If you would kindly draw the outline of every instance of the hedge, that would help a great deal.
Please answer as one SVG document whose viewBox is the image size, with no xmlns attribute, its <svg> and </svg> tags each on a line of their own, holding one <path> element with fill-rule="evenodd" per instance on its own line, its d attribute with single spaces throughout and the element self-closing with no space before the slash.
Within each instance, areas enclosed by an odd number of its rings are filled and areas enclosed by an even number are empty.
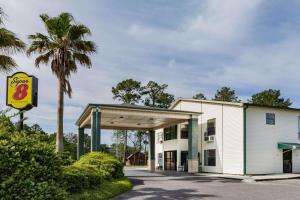
<svg viewBox="0 0 300 200">
<path fill-rule="evenodd" d="M 9 137 L 5 136 L 0 138 L 0 199 L 12 199 L 16 200 L 39 199 L 65 199 L 67 194 L 64 189 L 62 162 L 60 156 L 54 152 L 53 148 L 38 135 L 30 135 L 23 133 L 12 133 Z"/>
<path fill-rule="evenodd" d="M 64 179 L 66 183 L 67 190 L 72 193 L 81 191 L 84 189 L 94 188 L 98 186 L 105 180 L 120 178 L 124 177 L 123 170 L 123 164 L 117 159 L 105 153 L 99 152 L 93 152 L 88 154 L 84 155 L 77 161 L 71 165 L 64 167 Z"/>
</svg>

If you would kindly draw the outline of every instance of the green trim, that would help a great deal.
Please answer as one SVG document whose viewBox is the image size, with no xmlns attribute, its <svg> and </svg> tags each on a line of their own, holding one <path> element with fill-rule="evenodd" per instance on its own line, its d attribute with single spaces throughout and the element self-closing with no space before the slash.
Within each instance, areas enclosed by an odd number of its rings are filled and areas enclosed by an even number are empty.
<svg viewBox="0 0 300 200">
<path fill-rule="evenodd" d="M 282 110 L 295 111 L 300 111 L 300 108 L 284 107 L 275 106 L 263 105 L 255 104 L 247 103 L 243 103 L 245 106 L 250 107 L 248 106 L 257 107 L 265 108 L 278 109 Z"/>
<path fill-rule="evenodd" d="M 243 163 L 243 174 L 246 175 L 247 173 L 247 165 L 246 158 L 247 160 L 246 145 L 246 129 L 247 131 L 246 124 L 246 116 L 247 116 L 246 114 L 247 106 L 243 108 L 243 158 L 244 156 Z"/>
<path fill-rule="evenodd" d="M 77 159 L 79 159 L 81 155 L 85 154 L 84 153 L 84 128 L 78 128 L 77 143 Z"/>
<path fill-rule="evenodd" d="M 101 112 L 96 111 L 96 128 L 95 126 L 96 130 L 96 150 L 99 151 L 100 151 L 101 139 Z"/>
<path fill-rule="evenodd" d="M 91 152 L 97 151 L 97 131 L 96 127 L 98 117 L 96 113 L 97 112 L 92 112 L 92 117 L 91 115 L 92 120 L 91 125 Z"/>
<path fill-rule="evenodd" d="M 150 130 L 149 133 L 150 150 L 150 160 L 155 160 L 155 132 L 154 130 Z"/>
<path fill-rule="evenodd" d="M 277 146 L 278 149 L 286 149 L 291 150 L 296 149 L 300 149 L 300 143 L 278 143 Z"/>
<path fill-rule="evenodd" d="M 198 159 L 198 118 L 192 118 L 188 120 L 188 151 L 189 151 L 188 155 L 188 159 Z"/>
</svg>

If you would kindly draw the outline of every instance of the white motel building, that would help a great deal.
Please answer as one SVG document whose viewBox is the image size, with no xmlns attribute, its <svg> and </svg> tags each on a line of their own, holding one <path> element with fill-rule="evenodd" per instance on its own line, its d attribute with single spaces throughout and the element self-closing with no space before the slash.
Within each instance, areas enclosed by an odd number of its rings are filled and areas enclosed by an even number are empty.
<svg viewBox="0 0 300 200">
<path fill-rule="evenodd" d="M 184 99 L 179 99 L 171 105 L 170 109 L 198 112 L 203 114 L 198 116 L 198 163 L 199 171 L 204 172 L 235 174 L 260 174 L 283 173 L 300 173 L 300 109 L 259 106 L 245 103 L 234 103 L 206 100 Z M 182 123 L 162 129 L 155 130 L 155 163 L 156 169 L 171 170 L 175 170 L 179 171 L 188 169 L 188 128 L 187 123 Z"/>
<path fill-rule="evenodd" d="M 84 135 L 85 129 L 91 129 L 91 151 L 99 151 L 101 142 L 101 129 L 124 130 L 143 130 L 149 132 L 149 170 L 166 170 L 187 171 L 191 173 L 202 172 L 249 175 L 254 174 L 293 173 L 300 173 L 300 109 L 262 106 L 245 103 L 236 103 L 206 100 L 184 99 L 177 99 L 168 110 L 135 105 L 113 104 L 88 104 L 76 123 L 78 127 L 78 143 L 77 150 L 78 158 L 84 154 Z"/>
</svg>

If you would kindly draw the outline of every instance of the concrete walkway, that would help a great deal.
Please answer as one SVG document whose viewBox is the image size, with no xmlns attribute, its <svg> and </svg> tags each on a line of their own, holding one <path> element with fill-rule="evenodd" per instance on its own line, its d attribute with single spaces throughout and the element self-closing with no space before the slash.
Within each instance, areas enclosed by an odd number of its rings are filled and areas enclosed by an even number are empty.
<svg viewBox="0 0 300 200">
<path fill-rule="evenodd" d="M 190 174 L 186 172 L 168 171 L 159 171 L 151 172 L 149 171 L 147 166 L 133 166 L 131 167 L 125 167 L 124 170 L 125 176 L 130 177 L 150 177 L 171 176 L 189 176 L 210 177 L 217 178 L 232 179 L 239 180 L 245 182 L 266 181 L 278 180 L 293 179 L 300 179 L 300 174 L 291 174 L 287 173 L 283 174 L 279 174 L 259 175 L 248 176 L 238 175 L 227 174 L 207 173 L 202 173 Z"/>
<path fill-rule="evenodd" d="M 260 181 L 266 181 L 279 180 L 292 179 L 296 179 L 300 178 L 300 174 L 287 174 L 289 173 L 283 174 L 277 174 L 259 175 L 248 176 L 238 175 L 222 174 L 206 173 L 197 173 L 196 175 L 200 176 L 213 177 L 224 178 L 229 179 L 233 179 L 240 180 L 245 182 Z"/>
<path fill-rule="evenodd" d="M 173 173 L 173 175 L 165 175 L 160 172 L 156 173 L 147 172 L 145 169 L 138 169 L 130 168 L 132 169 L 125 168 L 125 174 L 138 175 L 142 176 L 129 176 L 134 185 L 133 189 L 112 199 L 115 200 L 158 200 L 197 200 L 201 199 L 212 200 L 216 199 L 225 200 L 264 200 L 268 199 L 277 200 L 287 199 L 285 200 L 299 199 L 300 193 L 300 179 L 284 180 L 272 181 L 246 182 L 236 179 L 234 179 L 215 177 L 211 174 L 206 174 L 190 175 L 186 173 Z"/>
<path fill-rule="evenodd" d="M 162 176 L 164 175 L 154 172 L 150 172 L 146 166 L 135 166 L 131 167 L 124 167 L 124 173 L 126 177 L 157 177 Z"/>
</svg>

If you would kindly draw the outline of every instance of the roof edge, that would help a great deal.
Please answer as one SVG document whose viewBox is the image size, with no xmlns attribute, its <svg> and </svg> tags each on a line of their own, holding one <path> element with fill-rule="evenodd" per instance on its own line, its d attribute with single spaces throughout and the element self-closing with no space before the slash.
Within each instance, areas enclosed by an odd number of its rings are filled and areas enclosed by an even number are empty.
<svg viewBox="0 0 300 200">
<path fill-rule="evenodd" d="M 79 125 L 80 122 L 83 117 L 94 108 L 99 107 L 113 108 L 122 109 L 141 110 L 146 110 L 156 112 L 167 112 L 180 113 L 184 114 L 199 115 L 203 113 L 199 112 L 190 111 L 180 110 L 174 110 L 166 108 L 157 108 L 145 106 L 134 105 L 130 106 L 131 105 L 113 104 L 99 104 L 89 103 L 84 109 L 83 111 L 77 120 L 76 119 L 75 125 Z"/>
<path fill-rule="evenodd" d="M 189 102 L 196 102 L 201 103 L 199 102 L 214 104 L 229 105 L 234 106 L 238 106 L 243 107 L 244 103 L 228 102 L 224 101 L 208 100 L 195 99 L 189 98 L 180 98 L 176 99 L 170 106 L 169 109 L 173 109 L 176 105 L 182 101 Z"/>
</svg>

